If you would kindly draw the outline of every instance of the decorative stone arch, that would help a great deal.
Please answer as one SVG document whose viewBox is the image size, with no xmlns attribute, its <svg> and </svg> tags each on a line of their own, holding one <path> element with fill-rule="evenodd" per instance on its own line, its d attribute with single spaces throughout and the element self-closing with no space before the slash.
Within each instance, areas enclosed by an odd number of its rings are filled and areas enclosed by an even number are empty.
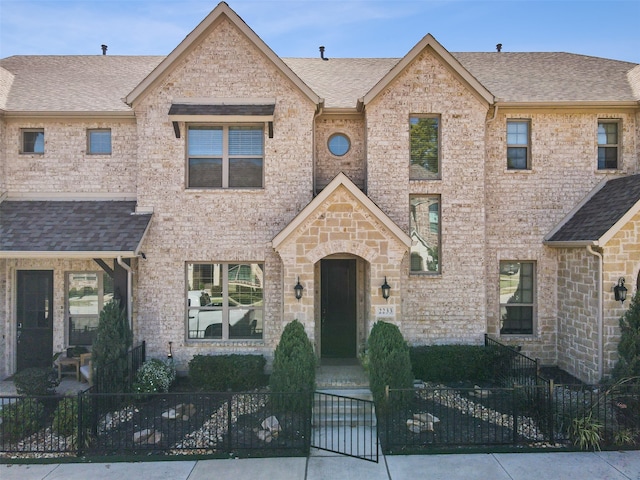
<svg viewBox="0 0 640 480">
<path fill-rule="evenodd" d="M 307 253 L 306 256 L 310 263 L 314 264 L 326 257 L 336 254 L 350 254 L 361 258 L 370 263 L 374 262 L 378 255 L 377 251 L 361 242 L 359 242 L 352 240 L 335 240 L 327 242 L 318 245 Z"/>
</svg>

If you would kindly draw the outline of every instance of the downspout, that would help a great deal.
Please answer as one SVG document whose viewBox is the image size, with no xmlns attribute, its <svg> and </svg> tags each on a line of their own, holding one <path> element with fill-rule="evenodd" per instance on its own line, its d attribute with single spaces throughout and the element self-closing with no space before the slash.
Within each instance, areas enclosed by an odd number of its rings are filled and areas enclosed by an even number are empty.
<svg viewBox="0 0 640 480">
<path fill-rule="evenodd" d="M 592 249 L 592 245 L 587 245 L 587 251 L 592 255 L 598 257 L 598 278 L 597 282 L 598 296 L 597 329 L 598 337 L 598 357 L 597 361 L 598 375 L 598 380 L 602 379 L 603 373 L 603 258 L 602 254 Z"/>
<path fill-rule="evenodd" d="M 122 261 L 122 256 L 117 256 L 117 263 L 123 268 L 127 271 L 127 318 L 129 327 L 133 332 L 132 319 L 132 281 L 133 271 L 129 265 Z"/>
</svg>

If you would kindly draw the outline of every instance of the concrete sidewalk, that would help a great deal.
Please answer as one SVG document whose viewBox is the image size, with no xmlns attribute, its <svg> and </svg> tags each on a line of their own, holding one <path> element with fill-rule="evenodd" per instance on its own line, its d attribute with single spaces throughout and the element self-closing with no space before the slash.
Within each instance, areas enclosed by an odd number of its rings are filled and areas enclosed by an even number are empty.
<svg viewBox="0 0 640 480">
<path fill-rule="evenodd" d="M 0 479 L 5 480 L 97 480 L 101 479 L 188 480 L 228 479 L 235 480 L 319 480 L 323 479 L 376 480 L 430 479 L 429 480 L 536 480 L 544 479 L 563 480 L 640 480 L 640 451 L 580 453 L 519 453 L 381 456 L 378 464 L 328 453 L 315 451 L 309 458 L 274 458 L 124 463 L 100 463 L 33 465 L 18 464 L 0 465 Z"/>
</svg>

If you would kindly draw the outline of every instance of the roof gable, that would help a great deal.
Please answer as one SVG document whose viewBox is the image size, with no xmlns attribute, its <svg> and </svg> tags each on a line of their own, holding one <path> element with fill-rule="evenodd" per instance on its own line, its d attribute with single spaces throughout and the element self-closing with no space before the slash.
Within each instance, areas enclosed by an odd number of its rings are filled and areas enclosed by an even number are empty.
<svg viewBox="0 0 640 480">
<path fill-rule="evenodd" d="M 316 104 L 322 104 L 322 99 L 315 94 L 266 44 L 225 2 L 221 2 L 216 7 L 152 72 L 127 95 L 126 102 L 131 105 L 170 71 L 183 55 L 189 52 L 205 38 L 218 24 L 224 18 L 231 22 L 234 26 L 254 44 L 259 51 L 263 54 L 305 95 Z"/>
<path fill-rule="evenodd" d="M 277 251 L 285 241 L 294 234 L 299 227 L 309 219 L 311 215 L 333 196 L 336 191 L 342 188 L 346 189 L 350 195 L 384 226 L 389 233 L 408 248 L 411 244 L 411 238 L 399 227 L 370 199 L 343 173 L 339 173 L 322 191 L 319 195 L 314 198 L 281 232 L 276 235 L 272 241 L 272 246 Z"/>
<path fill-rule="evenodd" d="M 361 100 L 365 106 L 374 99 L 396 78 L 426 49 L 431 49 L 458 78 L 471 88 L 475 94 L 489 104 L 494 103 L 494 95 L 488 90 L 451 54 L 430 34 L 428 34 L 417 44 L 385 75 L 379 81 Z"/>
<path fill-rule="evenodd" d="M 640 211 L 640 174 L 611 179 L 600 184 L 545 237 L 545 243 L 551 246 L 579 246 L 594 245 L 603 246 L 625 225 L 629 222 L 634 215 Z"/>
</svg>

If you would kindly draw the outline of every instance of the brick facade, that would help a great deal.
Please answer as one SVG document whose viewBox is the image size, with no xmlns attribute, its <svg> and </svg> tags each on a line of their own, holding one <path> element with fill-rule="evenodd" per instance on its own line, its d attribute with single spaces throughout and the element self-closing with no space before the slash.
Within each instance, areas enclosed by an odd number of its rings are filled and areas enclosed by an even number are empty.
<svg viewBox="0 0 640 480">
<path fill-rule="evenodd" d="M 270 360 L 286 322 L 299 318 L 319 353 L 321 346 L 321 264 L 323 259 L 356 259 L 357 343 L 361 349 L 375 320 L 396 322 L 409 344 L 481 344 L 484 333 L 500 337 L 500 261 L 535 263 L 535 315 L 533 335 L 503 335 L 500 340 L 522 346 L 523 352 L 593 383 L 599 379 L 599 348 L 602 352 L 602 373 L 606 375 L 615 364 L 619 317 L 626 307 L 612 300 L 611 286 L 623 275 L 632 294 L 640 268 L 639 217 L 631 219 L 603 248 L 602 343 L 599 347 L 598 259 L 584 248 L 549 246 L 543 240 L 603 179 L 640 173 L 640 108 L 636 105 L 515 105 L 490 97 L 431 39 L 386 82 L 372 98 L 350 100 L 359 107 L 339 108 L 314 100 L 296 78 L 222 3 L 220 15 L 206 21 L 155 70 L 142 77 L 130 106 L 116 115 L 30 116 L 0 116 L 0 201 L 6 198 L 136 198 L 140 210 L 154 212 L 141 249 L 147 257 L 133 260 L 133 325 L 136 341 L 146 340 L 150 357 L 165 357 L 169 341 L 181 371 L 195 354 L 260 353 Z M 239 99 L 248 103 L 267 98 L 275 103 L 273 117 L 264 122 L 264 188 L 248 189 L 187 188 L 187 128 L 209 120 L 172 121 L 168 114 L 172 105 L 186 99 L 207 104 Z M 264 267 L 262 339 L 230 340 L 188 340 L 187 265 L 191 263 L 263 263 Z M 67 348 L 64 281 L 66 272 L 100 270 L 91 258 L 16 258 L 0 257 L 0 332 L 6 340 L 0 345 L 0 378 L 15 372 L 15 280 L 18 269 L 54 270 L 54 352 Z M 411 195 L 436 196 L 440 202 L 439 222 L 440 268 L 439 273 L 410 272 L 409 201 Z M 409 118 L 431 114 L 439 117 L 439 179 L 410 180 Z M 506 124 L 509 119 L 527 119 L 530 126 L 530 170 L 507 170 Z M 620 164 L 618 170 L 597 171 L 597 123 L 602 119 L 620 119 Z M 112 155 L 87 155 L 87 128 L 111 128 Z M 45 154 L 19 154 L 22 128 L 45 128 Z M 352 146 L 341 158 L 330 154 L 326 143 L 334 133 L 346 134 Z M 0 100 L 10 94 L 11 77 L 0 70 Z M 629 73 L 631 90 L 640 84 L 640 66 Z M 380 287 L 385 278 L 392 288 L 388 302 L 381 298 Z M 304 288 L 301 300 L 295 300 L 293 287 L 299 279 Z"/>
</svg>

